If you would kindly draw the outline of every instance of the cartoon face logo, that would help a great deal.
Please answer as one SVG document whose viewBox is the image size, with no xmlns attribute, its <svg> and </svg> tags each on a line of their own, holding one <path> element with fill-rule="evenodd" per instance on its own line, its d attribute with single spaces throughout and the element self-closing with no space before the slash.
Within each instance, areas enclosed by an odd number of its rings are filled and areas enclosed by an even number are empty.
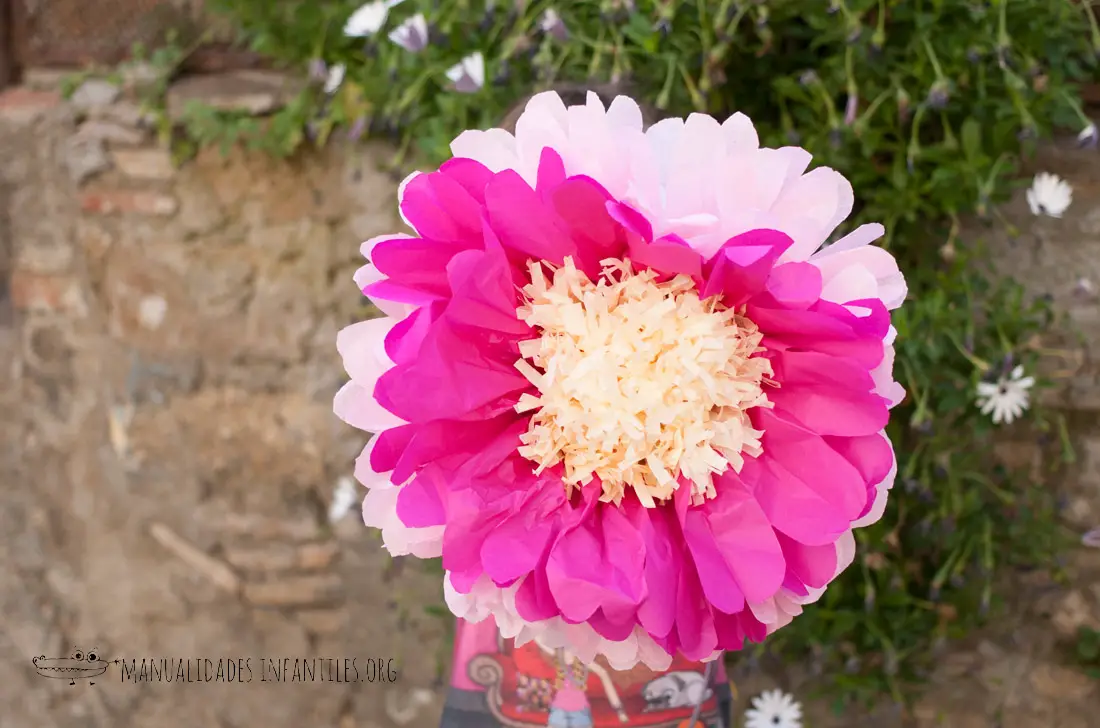
<svg viewBox="0 0 1100 728">
<path fill-rule="evenodd" d="M 99 657 L 98 652 L 94 650 L 85 653 L 78 649 L 69 658 L 48 658 L 44 656 L 38 656 L 31 659 L 39 675 L 49 678 L 70 680 L 70 685 L 75 685 L 75 679 L 89 679 L 103 674 L 106 670 L 109 663 Z M 94 685 L 94 681 L 88 684 Z"/>
</svg>

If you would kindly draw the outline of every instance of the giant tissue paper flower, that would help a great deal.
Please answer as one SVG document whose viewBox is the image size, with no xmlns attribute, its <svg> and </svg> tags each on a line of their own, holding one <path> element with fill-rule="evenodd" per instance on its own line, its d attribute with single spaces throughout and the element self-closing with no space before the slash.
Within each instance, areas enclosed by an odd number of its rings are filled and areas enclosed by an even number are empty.
<svg viewBox="0 0 1100 728">
<path fill-rule="evenodd" d="M 722 124 L 705 114 L 666 120 L 644 130 L 638 105 L 626 96 L 567 108 L 552 91 L 532 98 L 512 134 L 499 129 L 464 132 L 450 145 L 454 156 L 437 171 L 409 177 L 399 191 L 401 215 L 414 232 L 368 240 L 356 283 L 386 316 L 346 327 L 336 342 L 351 380 L 336 396 L 334 409 L 343 420 L 375 435 L 356 462 L 355 475 L 369 489 L 362 506 L 366 524 L 380 529 L 389 553 L 442 558 L 448 606 L 471 622 L 493 616 L 505 637 L 570 649 L 585 661 L 603 653 L 613 667 L 666 669 L 675 653 L 700 661 L 760 640 L 801 613 L 855 557 L 854 529 L 880 519 L 895 472 L 895 456 L 883 428 L 904 392 L 892 378 L 894 332 L 888 312 L 902 304 L 907 288 L 892 256 L 871 244 L 885 232 L 869 223 L 822 248 L 853 207 L 852 186 L 831 168 L 808 170 L 811 156 L 801 148 L 762 149 L 750 119 L 737 113 Z"/>
</svg>

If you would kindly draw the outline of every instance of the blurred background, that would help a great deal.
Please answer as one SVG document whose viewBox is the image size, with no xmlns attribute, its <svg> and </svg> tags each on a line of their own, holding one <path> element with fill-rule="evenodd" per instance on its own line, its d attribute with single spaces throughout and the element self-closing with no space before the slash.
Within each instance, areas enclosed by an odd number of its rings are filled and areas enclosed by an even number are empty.
<svg viewBox="0 0 1100 728">
<path fill-rule="evenodd" d="M 1100 525 L 1100 308 L 1100 158 L 1096 154 L 1098 11 L 1087 0 L 676 2 L 649 0 L 298 2 L 275 0 L 0 0 L 0 716 L 4 728 L 307 725 L 358 728 L 436 725 L 445 693 L 452 637 L 436 564 L 388 556 L 361 522 L 352 464 L 365 439 L 331 414 L 331 397 L 346 378 L 334 347 L 337 329 L 373 314 L 352 283 L 362 239 L 399 229 L 395 185 L 409 170 L 437 165 L 458 131 L 501 124 L 518 101 L 542 88 L 632 94 L 660 115 L 750 113 L 767 144 L 800 144 L 853 180 L 858 200 L 852 223 L 882 221 L 910 282 L 910 298 L 899 314 L 898 378 L 910 394 L 891 424 L 901 468 L 887 516 L 861 535 L 861 556 L 824 599 L 763 647 L 728 656 L 740 711 L 759 690 L 780 686 L 805 704 L 808 726 L 1088 727 L 1100 702 Z M 308 657 L 394 661 L 396 680 L 283 684 L 126 682 L 115 659 L 248 659 Z M 979 383 L 1012 384 L 1016 366 L 1039 379 L 1019 419 L 997 423 L 981 408 Z M 112 664 L 95 685 L 42 678 L 30 658 L 69 656 L 79 649 Z"/>
</svg>

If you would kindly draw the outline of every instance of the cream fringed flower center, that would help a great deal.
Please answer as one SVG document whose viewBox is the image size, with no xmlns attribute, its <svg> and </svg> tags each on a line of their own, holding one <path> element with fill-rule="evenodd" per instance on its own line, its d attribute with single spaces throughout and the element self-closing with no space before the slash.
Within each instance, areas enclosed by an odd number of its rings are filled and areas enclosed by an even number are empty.
<svg viewBox="0 0 1100 728">
<path fill-rule="evenodd" d="M 715 495 L 712 477 L 730 467 L 739 472 L 746 456 L 760 456 L 762 431 L 752 428 L 747 412 L 750 408 L 770 405 L 762 385 L 773 385 L 770 361 L 758 355 L 762 336 L 755 325 L 738 312 L 722 307 L 716 297 L 701 300 L 691 278 L 682 274 L 663 282 L 651 271 L 633 272 L 629 261 L 605 260 L 603 275 L 594 283 L 568 259 L 557 270 L 536 261 L 529 264 L 531 283 L 522 289 L 526 302 L 518 311 L 519 317 L 542 334 L 538 338 L 522 342 L 516 367 L 539 390 L 539 395 L 524 394 L 515 407 L 518 412 L 534 411 L 519 454 L 538 464 L 538 472 L 563 462 L 567 494 L 599 477 L 603 490 L 601 501 L 618 504 L 629 487 L 647 508 L 671 496 L 682 478 L 691 483 L 693 504 Z M 549 281 L 544 266 L 553 274 Z"/>
</svg>

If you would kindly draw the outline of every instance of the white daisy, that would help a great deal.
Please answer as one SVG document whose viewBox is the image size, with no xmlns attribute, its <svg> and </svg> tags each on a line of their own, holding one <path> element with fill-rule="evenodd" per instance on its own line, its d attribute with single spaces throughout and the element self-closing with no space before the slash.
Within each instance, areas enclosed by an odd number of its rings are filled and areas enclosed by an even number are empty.
<svg viewBox="0 0 1100 728">
<path fill-rule="evenodd" d="M 1035 379 L 1029 375 L 1025 377 L 1023 367 L 1017 365 L 1008 376 L 1002 376 L 995 382 L 980 382 L 977 387 L 977 399 L 982 414 L 988 415 L 991 413 L 994 424 L 1009 424 L 1020 416 L 1029 406 L 1029 389 L 1035 384 Z"/>
<path fill-rule="evenodd" d="M 349 513 L 359 500 L 359 493 L 355 482 L 349 477 L 342 477 L 336 482 L 328 514 L 330 523 L 337 523 Z"/>
<path fill-rule="evenodd" d="M 447 77 L 455 85 L 455 90 L 461 93 L 472 93 L 482 88 L 484 84 L 485 72 L 484 58 L 480 52 L 474 52 L 464 58 L 445 72 Z"/>
<path fill-rule="evenodd" d="M 1056 175 L 1044 172 L 1036 175 L 1030 188 L 1027 192 L 1027 201 L 1033 214 L 1038 215 L 1044 214 L 1059 219 L 1071 203 L 1073 190 L 1068 183 Z"/>
<path fill-rule="evenodd" d="M 568 39 L 568 32 L 564 23 L 557 11 L 553 8 L 547 8 L 539 20 L 539 28 L 545 33 L 551 34 L 558 40 L 563 42 Z"/>
<path fill-rule="evenodd" d="M 418 13 L 402 22 L 399 26 L 389 33 L 389 39 L 409 52 L 417 53 L 427 46 L 428 40 L 428 29 L 426 19 L 423 14 Z"/>
<path fill-rule="evenodd" d="M 375 0 L 359 7 L 347 20 L 344 29 L 344 34 L 349 37 L 367 37 L 379 31 L 385 23 L 390 10 L 400 4 L 404 0 Z"/>
<path fill-rule="evenodd" d="M 1095 123 L 1089 123 L 1078 133 L 1077 140 L 1079 146 L 1087 148 L 1092 148 L 1097 145 L 1098 137 L 1098 131 Z"/>
<path fill-rule="evenodd" d="M 745 728 L 802 728 L 802 707 L 791 695 L 779 690 L 773 690 L 764 692 L 752 700 L 751 707 L 745 714 Z"/>
<path fill-rule="evenodd" d="M 324 85 L 325 92 L 330 94 L 335 92 L 342 84 L 346 73 L 346 67 L 340 63 L 329 67 Z"/>
</svg>

